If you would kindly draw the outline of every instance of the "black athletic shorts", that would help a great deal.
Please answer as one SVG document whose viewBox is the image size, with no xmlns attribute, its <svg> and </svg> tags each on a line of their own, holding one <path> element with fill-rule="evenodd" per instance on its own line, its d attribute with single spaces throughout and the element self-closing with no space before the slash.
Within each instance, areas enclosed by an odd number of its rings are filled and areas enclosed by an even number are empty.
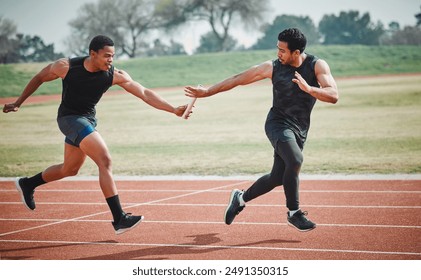
<svg viewBox="0 0 421 280">
<path fill-rule="evenodd" d="M 57 118 L 57 122 L 60 130 L 65 136 L 65 142 L 71 145 L 78 147 L 83 139 L 90 134 L 95 131 L 95 129 L 97 122 L 95 117 L 90 117 L 74 115 L 70 115 Z"/>
</svg>

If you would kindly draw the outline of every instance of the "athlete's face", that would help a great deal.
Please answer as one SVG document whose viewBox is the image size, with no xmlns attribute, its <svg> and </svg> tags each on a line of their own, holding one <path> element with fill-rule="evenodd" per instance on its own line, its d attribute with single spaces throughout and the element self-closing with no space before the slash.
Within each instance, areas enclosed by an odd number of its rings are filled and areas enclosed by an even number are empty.
<svg viewBox="0 0 421 280">
<path fill-rule="evenodd" d="M 299 58 L 301 54 L 299 50 L 296 50 L 292 52 L 291 51 L 288 47 L 288 42 L 278 41 L 277 45 L 278 51 L 278 58 L 280 62 L 284 65 L 290 65 L 296 67 L 298 66 L 296 66 L 299 62 Z"/>
<path fill-rule="evenodd" d="M 105 46 L 105 47 L 101 49 L 96 52 L 91 50 L 91 54 L 92 60 L 96 68 L 100 70 L 105 71 L 109 70 L 111 68 L 115 52 L 114 46 Z"/>
<path fill-rule="evenodd" d="M 277 46 L 278 51 L 277 55 L 280 62 L 285 65 L 289 65 L 291 62 L 292 56 L 291 52 L 288 47 L 288 45 L 286 42 L 278 41 Z"/>
</svg>

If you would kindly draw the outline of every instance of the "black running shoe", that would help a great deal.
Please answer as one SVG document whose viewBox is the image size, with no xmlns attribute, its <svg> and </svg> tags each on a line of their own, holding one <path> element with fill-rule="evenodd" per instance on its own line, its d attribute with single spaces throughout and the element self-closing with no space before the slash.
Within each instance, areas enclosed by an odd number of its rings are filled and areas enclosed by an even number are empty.
<svg viewBox="0 0 421 280">
<path fill-rule="evenodd" d="M 130 213 L 124 213 L 119 222 L 118 223 L 112 222 L 116 234 L 121 234 L 132 229 L 138 225 L 144 218 L 143 216 L 134 216 Z"/>
<path fill-rule="evenodd" d="M 20 194 L 21 198 L 21 199 L 24 204 L 29 210 L 33 210 L 36 208 L 34 199 L 33 194 L 34 196 L 34 189 L 31 189 L 24 185 L 23 180 L 25 178 L 16 178 L 15 181 L 15 185 Z"/>
<path fill-rule="evenodd" d="M 312 230 L 316 228 L 316 224 L 311 221 L 305 217 L 308 215 L 307 211 L 303 212 L 299 210 L 291 217 L 289 217 L 289 213 L 287 213 L 288 226 L 289 225 L 293 227 L 302 232 L 304 232 Z"/>
<path fill-rule="evenodd" d="M 243 210 L 245 206 L 241 206 L 240 203 L 239 199 L 239 195 L 243 193 L 244 192 L 237 189 L 234 189 L 231 193 L 230 200 L 225 212 L 225 224 L 230 225 L 233 221 L 236 215 L 237 215 Z"/>
</svg>

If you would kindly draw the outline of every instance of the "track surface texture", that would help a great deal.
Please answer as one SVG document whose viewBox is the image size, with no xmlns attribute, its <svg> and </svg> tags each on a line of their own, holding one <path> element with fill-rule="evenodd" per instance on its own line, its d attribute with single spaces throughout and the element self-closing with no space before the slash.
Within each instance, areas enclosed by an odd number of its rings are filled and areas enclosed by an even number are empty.
<svg viewBox="0 0 421 280">
<path fill-rule="evenodd" d="M 224 224 L 223 216 L 232 189 L 247 189 L 254 181 L 249 179 L 141 179 L 125 179 L 117 181 L 120 199 L 126 212 L 144 215 L 145 219 L 138 227 L 121 235 L 115 235 L 111 222 L 112 218 L 97 181 L 93 179 L 67 180 L 46 184 L 35 191 L 36 211 L 30 211 L 23 206 L 12 179 L 7 177 L 0 181 L 0 255 L 2 260 L 421 260 L 421 179 L 394 178 L 372 179 L 311 178 L 301 180 L 300 195 L 301 208 L 309 213 L 308 217 L 317 224 L 317 229 L 302 234 L 286 224 L 286 213 L 284 193 L 281 187 L 250 202 L 230 226 Z"/>
</svg>

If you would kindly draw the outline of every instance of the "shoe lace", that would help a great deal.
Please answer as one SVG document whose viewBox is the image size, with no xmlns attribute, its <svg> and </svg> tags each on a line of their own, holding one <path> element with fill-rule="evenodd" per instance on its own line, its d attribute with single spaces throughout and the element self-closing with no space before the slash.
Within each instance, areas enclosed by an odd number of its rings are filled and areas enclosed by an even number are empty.
<svg viewBox="0 0 421 280">
<path fill-rule="evenodd" d="M 306 216 L 309 214 L 307 213 L 309 212 L 305 211 L 300 212 L 302 213 L 301 218 L 306 221 L 308 221 L 308 218 Z"/>
</svg>

